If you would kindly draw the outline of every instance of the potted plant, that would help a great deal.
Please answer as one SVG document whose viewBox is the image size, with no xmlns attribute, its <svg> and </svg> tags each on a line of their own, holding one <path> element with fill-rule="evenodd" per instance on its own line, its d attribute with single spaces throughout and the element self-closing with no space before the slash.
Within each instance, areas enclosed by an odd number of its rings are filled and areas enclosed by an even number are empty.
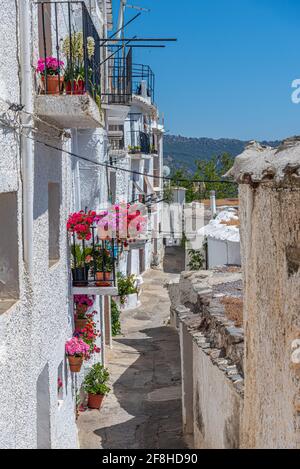
<svg viewBox="0 0 300 469">
<path fill-rule="evenodd" d="M 84 328 L 89 320 L 89 317 L 85 316 L 89 308 L 92 307 L 95 301 L 95 297 L 94 296 L 84 295 L 75 295 L 74 297 L 74 301 L 76 308 L 75 322 L 75 326 L 76 330 L 80 330 Z"/>
<path fill-rule="evenodd" d="M 96 286 L 111 286 L 111 279 L 113 267 L 113 261 L 109 250 L 100 248 L 102 249 L 95 250 L 94 254 L 96 269 L 95 275 L 96 277 Z"/>
<path fill-rule="evenodd" d="M 63 42 L 62 49 L 68 61 L 65 73 L 65 78 L 66 94 L 81 95 L 86 92 L 84 54 L 84 40 L 82 32 L 74 32 L 71 37 L 67 36 Z M 88 60 L 91 60 L 95 52 L 95 41 L 90 35 L 87 39 L 87 50 Z M 92 70 L 89 67 L 88 71 L 88 75 L 91 75 Z"/>
<path fill-rule="evenodd" d="M 92 236 L 91 228 L 97 216 L 95 211 L 91 211 L 87 212 L 81 211 L 70 214 L 67 222 L 67 229 L 69 233 L 76 234 L 78 240 L 87 240 L 87 241 L 91 240 Z"/>
<path fill-rule="evenodd" d="M 40 74 L 43 85 L 44 94 L 59 95 L 61 92 L 64 79 L 62 75 L 63 71 L 64 62 L 58 61 L 55 57 L 49 56 L 44 59 L 40 58 L 37 65 L 36 72 Z"/>
<path fill-rule="evenodd" d="M 100 409 L 104 398 L 110 391 L 110 389 L 107 385 L 109 378 L 109 374 L 108 370 L 99 363 L 97 363 L 92 367 L 90 371 L 85 378 L 83 385 L 84 390 L 88 393 L 88 407 L 91 409 Z"/>
<path fill-rule="evenodd" d="M 100 338 L 100 332 L 97 328 L 96 324 L 93 320 L 91 315 L 90 319 L 89 317 L 87 323 L 83 329 L 75 331 L 74 336 L 75 337 L 77 337 L 85 342 L 89 347 L 89 349 L 85 357 L 86 360 L 89 360 L 93 354 L 98 353 L 100 353 L 101 349 L 96 345 L 96 341 L 99 336 Z"/>
<path fill-rule="evenodd" d="M 71 246 L 72 262 L 72 266 L 71 271 L 72 269 L 73 286 L 84 287 L 88 285 L 89 261 L 90 263 L 91 248 L 81 248 L 81 246 L 77 244 Z"/>
<path fill-rule="evenodd" d="M 124 308 L 126 304 L 130 307 L 134 307 L 137 303 L 138 289 L 136 283 L 137 281 L 135 276 L 131 275 L 127 277 L 120 273 L 117 274 L 118 284 L 118 295 L 120 306 Z"/>
<path fill-rule="evenodd" d="M 73 337 L 72 339 L 68 340 L 65 347 L 70 367 L 71 372 L 77 373 L 80 372 L 83 361 L 89 351 L 89 346 L 81 339 L 77 337 Z"/>
</svg>

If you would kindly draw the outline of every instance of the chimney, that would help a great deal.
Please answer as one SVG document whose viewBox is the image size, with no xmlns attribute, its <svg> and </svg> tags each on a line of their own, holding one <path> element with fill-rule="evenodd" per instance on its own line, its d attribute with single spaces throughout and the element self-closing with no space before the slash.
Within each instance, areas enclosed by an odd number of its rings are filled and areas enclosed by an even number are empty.
<svg viewBox="0 0 300 469">
<path fill-rule="evenodd" d="M 216 199 L 216 193 L 215 191 L 211 191 L 210 194 L 210 198 L 211 214 L 211 218 L 214 219 L 217 214 Z"/>
</svg>

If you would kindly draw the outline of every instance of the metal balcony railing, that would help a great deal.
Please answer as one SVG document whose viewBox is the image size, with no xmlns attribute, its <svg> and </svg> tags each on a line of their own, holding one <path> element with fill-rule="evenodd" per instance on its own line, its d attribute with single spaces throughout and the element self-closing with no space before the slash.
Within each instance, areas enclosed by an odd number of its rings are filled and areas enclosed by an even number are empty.
<svg viewBox="0 0 300 469">
<path fill-rule="evenodd" d="M 151 152 L 151 135 L 141 131 L 129 131 L 128 134 L 128 140 L 130 143 L 129 148 L 128 146 L 129 153 L 134 154 L 141 153 L 146 154 L 150 154 Z"/>
<path fill-rule="evenodd" d="M 100 40 L 96 29 L 84 2 L 80 1 L 43 1 L 37 3 L 39 23 L 39 41 L 40 59 L 41 65 L 44 61 L 44 72 L 40 72 L 39 89 L 40 94 L 57 94 L 78 95 L 89 93 L 99 105 L 101 98 L 101 76 L 100 67 L 101 59 Z M 53 81 L 58 81 L 58 85 L 53 92 Z M 57 70 L 53 72 L 53 67 L 55 63 L 59 64 Z"/>
<path fill-rule="evenodd" d="M 133 93 L 137 95 L 146 97 L 151 98 L 151 102 L 154 103 L 155 93 L 155 76 L 151 69 L 148 65 L 138 64 L 133 64 L 132 69 L 132 75 Z M 143 87 L 145 82 L 145 90 Z"/>
<path fill-rule="evenodd" d="M 106 92 L 102 94 L 102 101 L 107 104 L 114 105 L 130 105 L 132 96 L 132 49 L 130 48 L 125 58 L 118 55 L 113 55 L 108 61 L 108 88 Z"/>
<path fill-rule="evenodd" d="M 84 240 L 79 241 L 75 234 L 71 234 L 71 260 L 73 287 L 81 288 L 92 287 L 116 287 L 116 263 L 118 260 L 118 244 L 115 239 L 103 240 L 98 238 L 97 231 L 97 227 L 93 226 L 91 229 L 92 236 L 90 241 Z"/>
</svg>

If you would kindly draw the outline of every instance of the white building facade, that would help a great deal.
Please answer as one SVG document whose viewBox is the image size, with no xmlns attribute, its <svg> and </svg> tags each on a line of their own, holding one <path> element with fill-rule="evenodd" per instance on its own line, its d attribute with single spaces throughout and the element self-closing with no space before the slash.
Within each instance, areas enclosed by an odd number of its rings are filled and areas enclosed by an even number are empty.
<svg viewBox="0 0 300 469">
<path fill-rule="evenodd" d="M 162 166 L 162 144 L 163 128 L 159 126 L 156 107 L 147 99 L 141 100 L 130 95 L 126 106 L 106 99 L 113 86 L 110 80 L 108 49 L 100 47 L 96 39 L 94 58 L 85 69 L 85 82 L 94 86 L 81 93 L 68 92 L 67 85 L 56 96 L 41 92 L 49 83 L 42 83 L 35 71 L 39 57 L 56 56 L 58 48 L 63 51 L 63 42 L 70 31 L 70 25 L 85 38 L 98 34 L 99 38 L 106 38 L 112 22 L 110 1 L 104 0 L 80 2 L 41 2 L 37 4 L 30 0 L 0 0 L 2 19 L 0 30 L 0 144 L 1 152 L 0 179 L 0 207 L 1 219 L 0 232 L 0 395 L 2 403 L 0 414 L 0 448 L 78 448 L 75 407 L 84 373 L 94 361 L 105 361 L 105 324 L 106 317 L 104 295 L 98 294 L 94 307 L 97 312 L 95 320 L 101 332 L 99 343 L 103 352 L 86 362 L 80 375 L 71 374 L 65 355 L 65 343 L 74 333 L 74 313 L 69 241 L 66 226 L 68 214 L 86 209 L 101 210 L 111 200 L 114 177 L 116 182 L 115 200 L 130 202 L 133 189 L 133 174 L 104 167 L 111 162 L 110 125 L 124 125 L 124 136 L 127 131 L 127 116 L 132 111 L 151 116 L 149 131 L 159 144 L 159 149 L 153 147 L 146 158 L 140 157 L 137 162 L 129 155 L 126 137 L 123 150 L 124 158 L 118 158 L 118 165 L 160 176 Z M 127 273 L 141 274 L 150 267 L 156 254 L 162 255 L 160 240 L 152 241 L 153 230 L 159 231 L 159 210 L 149 217 L 149 240 L 140 247 L 138 258 L 134 249 L 120 260 L 120 269 Z M 162 188 L 160 181 L 150 178 L 145 194 L 160 197 Z M 63 388 L 58 393 L 58 378 L 63 382 Z M 60 60 L 69 61 L 62 53 Z"/>
</svg>

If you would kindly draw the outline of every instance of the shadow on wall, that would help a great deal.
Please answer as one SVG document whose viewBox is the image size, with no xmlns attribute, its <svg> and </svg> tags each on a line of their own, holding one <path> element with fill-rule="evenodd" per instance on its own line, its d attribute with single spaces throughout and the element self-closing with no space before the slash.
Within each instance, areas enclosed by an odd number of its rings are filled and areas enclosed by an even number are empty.
<svg viewBox="0 0 300 469">
<path fill-rule="evenodd" d="M 138 359 L 132 364 L 127 369 L 113 385 L 113 391 L 121 408 L 120 419 L 124 420 L 124 411 L 128 414 L 127 421 L 96 430 L 95 434 L 102 438 L 102 447 L 111 449 L 130 448 L 151 449 L 156 448 L 161 449 L 186 448 L 182 435 L 181 379 L 180 368 L 178 334 L 170 328 L 166 327 L 142 330 L 146 337 L 137 339 L 117 339 L 116 342 L 132 349 L 126 351 L 118 366 L 126 368 L 126 361 L 131 361 L 130 355 L 139 355 Z M 118 420 L 115 410 L 105 406 L 101 412 L 102 421 Z"/>
<path fill-rule="evenodd" d="M 164 272 L 169 273 L 175 273 L 173 274 L 180 273 L 186 270 L 185 267 L 185 250 L 183 247 L 179 246 L 168 246 L 170 247 L 165 247 L 165 253 L 163 266 Z"/>
</svg>

